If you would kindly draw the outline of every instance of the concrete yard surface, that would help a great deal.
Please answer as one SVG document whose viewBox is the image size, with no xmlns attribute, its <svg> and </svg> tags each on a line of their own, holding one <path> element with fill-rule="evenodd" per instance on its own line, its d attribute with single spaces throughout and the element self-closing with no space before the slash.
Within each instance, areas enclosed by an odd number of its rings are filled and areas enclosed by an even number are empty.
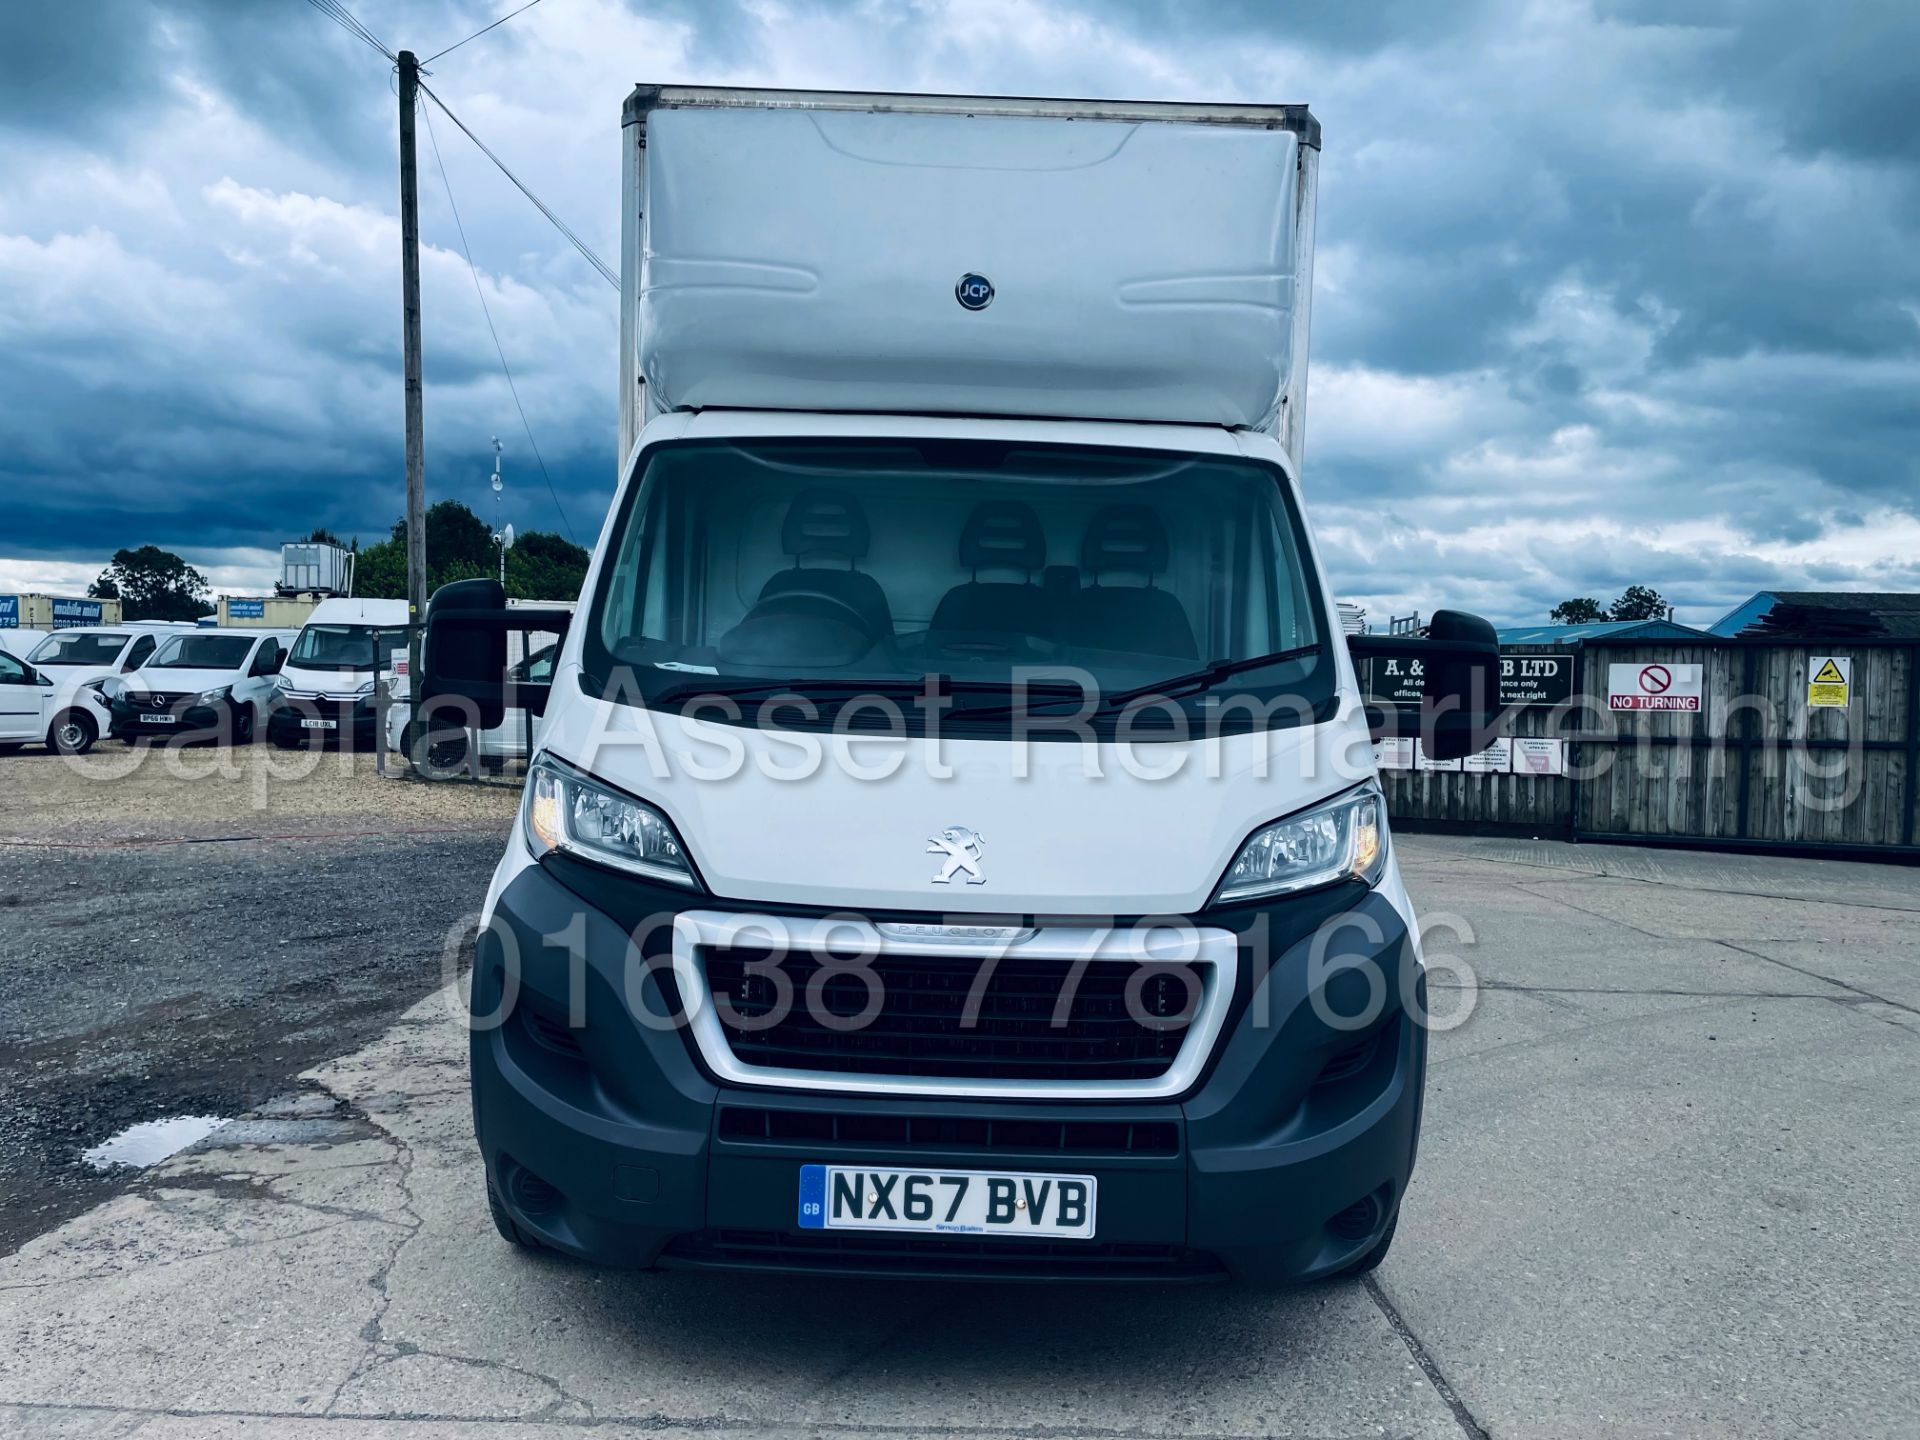
<svg viewBox="0 0 1920 1440">
<path fill-rule="evenodd" d="M 1920 873 L 1888 867 L 1403 836 L 1401 860 L 1427 920 L 1439 1011 L 1468 1017 L 1435 1037 L 1421 1157 L 1392 1255 L 1373 1279 L 1282 1291 L 970 1286 L 604 1272 L 508 1249 L 491 1232 L 468 1112 L 462 1022 L 453 990 L 431 993 L 364 1048 L 311 1070 L 285 1095 L 0 1260 L 0 1434 L 25 1436 L 264 1437 L 900 1436 L 1911 1436 L 1920 1400 L 1920 1225 L 1908 1197 L 1920 1155 Z"/>
</svg>

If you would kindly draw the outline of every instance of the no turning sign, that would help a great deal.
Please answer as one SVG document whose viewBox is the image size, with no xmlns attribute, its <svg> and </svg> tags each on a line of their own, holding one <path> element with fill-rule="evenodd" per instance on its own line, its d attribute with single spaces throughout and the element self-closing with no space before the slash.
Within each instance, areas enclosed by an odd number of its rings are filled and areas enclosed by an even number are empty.
<svg viewBox="0 0 1920 1440">
<path fill-rule="evenodd" d="M 1673 664 L 1652 662 L 1641 664 L 1610 663 L 1608 669 L 1608 707 L 1614 711 L 1650 711 L 1699 712 L 1702 708 L 1704 687 L 1703 666 L 1699 664 Z"/>
</svg>

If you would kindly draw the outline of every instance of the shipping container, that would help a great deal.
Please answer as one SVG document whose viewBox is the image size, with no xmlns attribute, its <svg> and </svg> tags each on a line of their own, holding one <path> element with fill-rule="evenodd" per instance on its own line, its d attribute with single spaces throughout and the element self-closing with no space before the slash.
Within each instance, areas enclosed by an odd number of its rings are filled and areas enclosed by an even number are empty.
<svg viewBox="0 0 1920 1440">
<path fill-rule="evenodd" d="M 113 625 L 122 622 L 122 603 L 117 599 L 67 597 L 25 593 L 19 594 L 0 594 L 0 629 L 25 628 L 47 630 L 99 625 Z"/>
<path fill-rule="evenodd" d="M 285 596 L 248 597 L 223 596 L 218 599 L 215 623 L 221 627 L 284 629 L 302 627 L 317 603 L 314 599 Z"/>
</svg>

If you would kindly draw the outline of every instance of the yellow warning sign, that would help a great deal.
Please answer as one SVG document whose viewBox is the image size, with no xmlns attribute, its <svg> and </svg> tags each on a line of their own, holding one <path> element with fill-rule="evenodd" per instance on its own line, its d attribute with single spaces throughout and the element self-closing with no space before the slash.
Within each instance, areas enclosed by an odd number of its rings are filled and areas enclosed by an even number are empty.
<svg viewBox="0 0 1920 1440">
<path fill-rule="evenodd" d="M 1845 708 L 1849 702 L 1851 675 L 1851 657 L 1829 656 L 1815 656 L 1811 658 L 1807 705 L 1816 708 Z"/>
</svg>

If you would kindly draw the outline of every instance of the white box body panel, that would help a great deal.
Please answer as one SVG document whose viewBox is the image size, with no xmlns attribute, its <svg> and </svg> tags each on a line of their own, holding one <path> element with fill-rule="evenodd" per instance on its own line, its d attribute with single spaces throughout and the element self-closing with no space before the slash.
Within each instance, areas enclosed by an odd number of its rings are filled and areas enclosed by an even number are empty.
<svg viewBox="0 0 1920 1440">
<path fill-rule="evenodd" d="M 648 413 L 705 408 L 1027 416 L 1209 424 L 1275 432 L 1290 384 L 1303 388 L 1304 288 L 1310 274 L 1311 214 L 1300 189 L 1312 180 L 1290 108 L 1104 107 L 1091 119 L 1031 108 L 1080 102 L 983 102 L 975 114 L 935 97 L 841 97 L 754 98 L 757 92 L 698 92 L 684 104 L 664 90 L 629 128 L 629 327 Z M 982 309 L 963 306 L 955 291 L 963 276 L 985 276 L 993 296 Z"/>
</svg>

